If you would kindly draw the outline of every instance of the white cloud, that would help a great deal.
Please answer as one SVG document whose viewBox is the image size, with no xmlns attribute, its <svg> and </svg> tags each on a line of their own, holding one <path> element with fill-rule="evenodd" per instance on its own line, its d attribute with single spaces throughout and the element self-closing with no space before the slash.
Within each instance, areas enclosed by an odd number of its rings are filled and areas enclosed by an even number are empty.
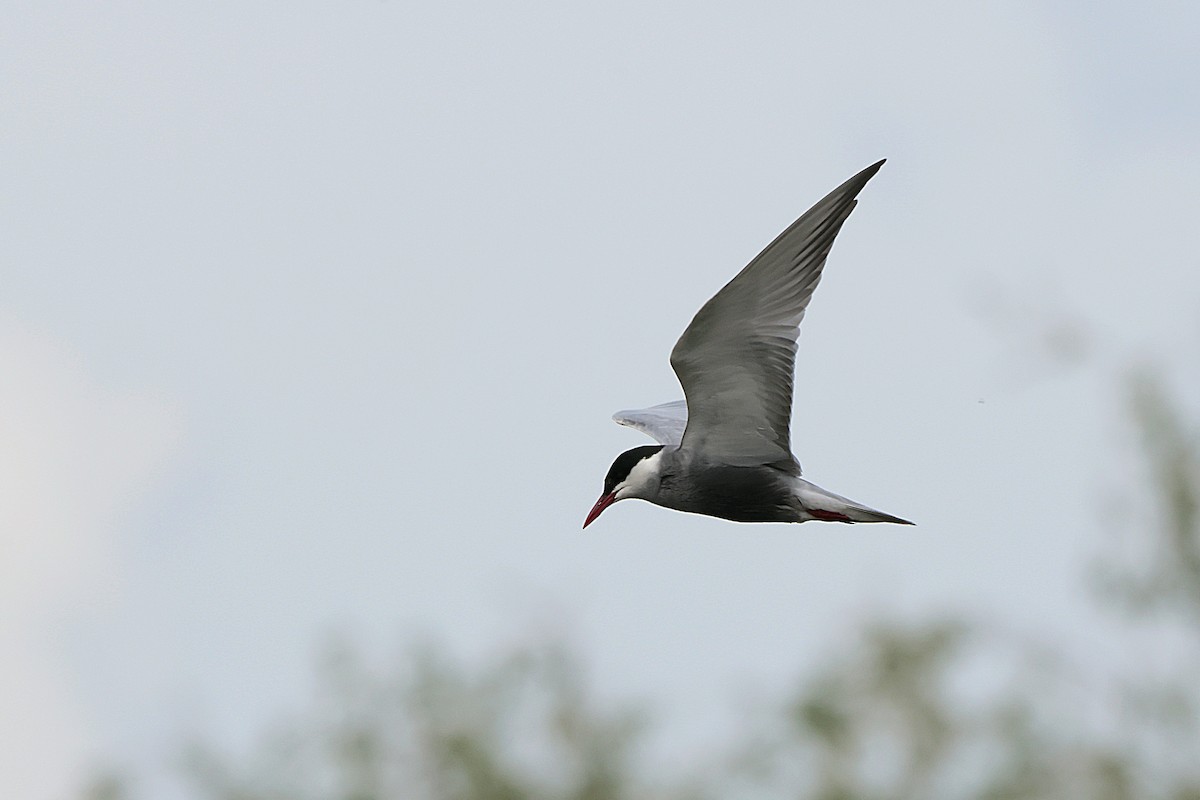
<svg viewBox="0 0 1200 800">
<path fill-rule="evenodd" d="M 99 383 L 71 353 L 35 332 L 7 321 L 0 323 L 0 529 L 0 651 L 6 655 L 0 662 L 0 796 L 33 800 L 70 795 L 79 788 L 78 768 L 92 748 L 87 718 L 76 701 L 73 683 L 57 652 L 64 646 L 63 621 L 110 599 L 119 585 L 117 526 L 146 493 L 178 437 L 176 415 L 158 399 L 139 394 L 114 392 Z"/>
</svg>

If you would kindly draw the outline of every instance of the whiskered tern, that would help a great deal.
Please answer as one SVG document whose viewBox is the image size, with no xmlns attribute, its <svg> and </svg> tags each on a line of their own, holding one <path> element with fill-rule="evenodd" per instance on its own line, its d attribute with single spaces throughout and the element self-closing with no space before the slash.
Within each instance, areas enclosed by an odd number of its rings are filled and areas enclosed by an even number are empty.
<svg viewBox="0 0 1200 800">
<path fill-rule="evenodd" d="M 618 412 L 613 420 L 648 434 L 660 444 L 638 447 L 618 455 L 606 476 L 603 492 L 583 522 L 586 529 L 613 502 L 636 497 L 667 508 L 743 522 L 800 522 L 811 521 L 912 523 L 842 497 L 805 480 L 790 445 L 793 384 L 799 327 L 836 236 L 857 203 L 856 197 L 883 164 L 882 159 L 839 186 L 792 224 L 701 308 L 673 348 L 670 360 L 686 399 L 643 409 Z"/>
</svg>

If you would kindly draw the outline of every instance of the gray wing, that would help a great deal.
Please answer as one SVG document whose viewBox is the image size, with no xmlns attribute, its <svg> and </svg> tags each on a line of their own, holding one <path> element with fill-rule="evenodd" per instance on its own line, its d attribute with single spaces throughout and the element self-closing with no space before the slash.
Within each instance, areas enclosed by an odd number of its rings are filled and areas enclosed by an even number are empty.
<svg viewBox="0 0 1200 800">
<path fill-rule="evenodd" d="M 835 237 L 856 204 L 855 197 L 885 161 L 880 161 L 855 175 L 816 204 L 788 228 L 700 309 L 673 349 L 671 362 L 684 390 L 690 417 L 680 447 L 725 463 L 737 465 L 775 464 L 799 474 L 799 466 L 790 449 L 790 425 L 795 357 L 800 324 Z"/>
<path fill-rule="evenodd" d="M 661 444 L 669 446 L 679 445 L 683 437 L 688 418 L 687 401 L 679 400 L 644 409 L 620 411 L 613 415 L 613 420 L 619 424 L 636 429 L 648 435 Z"/>
</svg>

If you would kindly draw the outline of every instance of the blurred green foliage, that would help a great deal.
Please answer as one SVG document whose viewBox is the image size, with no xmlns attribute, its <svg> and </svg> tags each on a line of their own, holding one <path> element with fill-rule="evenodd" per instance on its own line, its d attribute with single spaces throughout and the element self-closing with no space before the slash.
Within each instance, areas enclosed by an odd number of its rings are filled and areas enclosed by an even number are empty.
<svg viewBox="0 0 1200 800">
<path fill-rule="evenodd" d="M 587 697 L 579 666 L 562 647 L 552 644 L 520 649 L 472 675 L 433 648 L 419 648 L 400 668 L 378 675 L 344 645 L 331 647 L 321 667 L 320 694 L 312 708 L 265 738 L 255 759 L 242 763 L 197 742 L 187 749 L 186 770 L 199 797 L 227 800 L 389 800 L 393 798 L 455 800 L 508 800 L 529 799 L 603 800 L 653 796 L 636 777 L 633 752 L 643 725 L 640 715 L 630 710 L 601 710 Z"/>
<path fill-rule="evenodd" d="M 1117 635 L 1130 634 L 1131 649 L 1148 625 L 1173 646 L 1132 652 L 1126 673 L 1096 675 L 1053 648 L 1037 648 L 973 620 L 943 619 L 914 624 L 881 619 L 869 622 L 845 650 L 829 654 L 819 668 L 776 696 L 775 706 L 729 744 L 727 757 L 709 759 L 689 775 L 666 775 L 646 762 L 646 715 L 631 707 L 615 709 L 590 695 L 581 666 L 563 646 L 552 643 L 519 648 L 482 669 L 468 670 L 432 647 L 419 648 L 394 669 L 372 670 L 345 645 L 331 648 L 320 668 L 320 692 L 310 706 L 266 735 L 252 755 L 231 755 L 199 742 L 186 747 L 184 774 L 192 795 L 200 800 L 591 800 L 715 798 L 842 800 L 1200 800 L 1200 437 L 1157 382 L 1144 372 L 1130 381 L 1130 407 L 1147 481 L 1146 495 L 1121 503 L 1147 512 L 1121 522 L 1113 550 L 1124 555 L 1102 560 L 1096 575 L 1098 608 L 1121 610 L 1112 619 Z M 134 791 L 109 773 L 84 792 L 86 800 L 132 800 Z"/>
</svg>

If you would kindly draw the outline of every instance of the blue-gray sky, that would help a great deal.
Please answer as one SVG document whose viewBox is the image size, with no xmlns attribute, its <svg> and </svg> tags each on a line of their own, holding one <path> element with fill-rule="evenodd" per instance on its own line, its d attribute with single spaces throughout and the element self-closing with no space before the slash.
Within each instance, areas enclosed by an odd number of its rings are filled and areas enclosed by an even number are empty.
<svg viewBox="0 0 1200 800">
<path fill-rule="evenodd" d="M 1154 358 L 1194 393 L 1200 313 L 1197 9 L 1157 2 L 1129 10 L 1072 3 L 755 5 L 401 3 L 333 4 L 8 4 L 0 37 L 0 196 L 5 232 L 0 239 L 0 649 L 0 795 L 59 798 L 97 761 L 161 773 L 181 735 L 195 731 L 236 744 L 307 694 L 314 651 L 331 631 L 346 631 L 379 653 L 429 633 L 474 658 L 548 627 L 570 632 L 602 693 L 651 697 L 666 718 L 662 747 L 681 752 L 721 730 L 740 691 L 781 683 L 875 609 L 914 615 L 961 608 L 1088 652 L 1105 651 L 1105 632 L 1081 601 L 1079 563 L 1094 548 L 1108 490 L 1134 474 L 1122 445 L 1113 371 L 1133 358 Z M 801 334 L 794 446 L 809 476 L 826 487 L 919 522 L 918 528 L 734 525 L 625 502 L 579 532 L 612 457 L 642 440 L 607 421 L 614 410 L 678 397 L 666 355 L 696 309 L 795 216 L 851 174 L 887 156 L 839 239 Z M 1045 330 L 1081 331 L 1092 355 L 1072 367 L 1047 356 Z"/>
</svg>

